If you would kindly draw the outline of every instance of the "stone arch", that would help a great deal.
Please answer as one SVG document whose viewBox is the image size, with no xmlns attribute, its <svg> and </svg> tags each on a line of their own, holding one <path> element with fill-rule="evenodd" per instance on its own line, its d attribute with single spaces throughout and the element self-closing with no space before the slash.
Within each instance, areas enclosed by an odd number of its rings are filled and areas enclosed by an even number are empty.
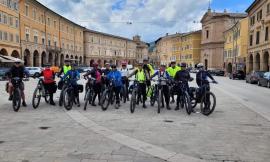
<svg viewBox="0 0 270 162">
<path fill-rule="evenodd" d="M 25 49 L 24 54 L 24 60 L 23 58 L 24 62 L 24 65 L 27 66 L 31 66 L 31 55 L 29 50 L 27 49 Z"/>
<path fill-rule="evenodd" d="M 227 73 L 232 73 L 232 63 L 228 63 L 227 68 Z"/>
<path fill-rule="evenodd" d="M 41 66 L 44 67 L 46 63 L 46 56 L 47 58 L 46 54 L 47 56 L 46 52 L 43 51 L 41 57 Z"/>
<path fill-rule="evenodd" d="M 270 52 L 266 51 L 263 56 L 263 71 L 269 71 L 270 70 L 269 67 L 269 53 Z"/>
<path fill-rule="evenodd" d="M 11 55 L 11 56 L 16 58 L 20 58 L 19 52 L 17 50 L 13 50 L 12 54 Z"/>
<path fill-rule="evenodd" d="M 248 62 L 249 66 L 248 72 L 249 70 L 249 72 L 253 71 L 253 63 L 254 61 L 253 56 L 254 55 L 250 54 L 249 59 L 249 64 Z"/>
<path fill-rule="evenodd" d="M 69 59 L 69 55 L 66 55 L 66 59 Z"/>
<path fill-rule="evenodd" d="M 260 55 L 258 52 L 255 57 L 255 66 L 254 70 L 259 71 L 260 69 Z"/>
<path fill-rule="evenodd" d="M 3 55 L 8 56 L 8 53 L 6 49 L 4 48 L 0 50 L 0 54 Z"/>
<path fill-rule="evenodd" d="M 61 54 L 60 59 L 60 66 L 62 67 L 64 64 L 64 54 Z"/>
<path fill-rule="evenodd" d="M 49 53 L 48 58 L 48 63 L 53 64 L 54 60 L 53 62 L 53 54 L 51 53 Z"/>
<path fill-rule="evenodd" d="M 40 65 L 39 61 L 40 59 L 39 53 L 36 49 L 33 54 L 33 66 L 35 67 L 39 67 Z"/>
<path fill-rule="evenodd" d="M 73 59 L 74 58 L 72 54 L 70 58 Z"/>
</svg>

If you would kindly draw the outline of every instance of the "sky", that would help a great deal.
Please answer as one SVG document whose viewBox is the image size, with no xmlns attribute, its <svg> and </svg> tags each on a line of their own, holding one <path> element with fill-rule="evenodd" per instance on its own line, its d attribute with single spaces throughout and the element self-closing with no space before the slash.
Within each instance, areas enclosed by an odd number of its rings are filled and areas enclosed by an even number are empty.
<svg viewBox="0 0 270 162">
<path fill-rule="evenodd" d="M 142 40 L 146 42 L 151 42 L 161 37 L 166 35 L 166 33 L 172 34 L 192 31 L 201 29 L 200 19 L 207 10 L 209 5 L 209 0 L 56 0 L 37 0 L 56 12 L 73 21 L 76 23 L 93 30 L 103 32 L 128 38 L 132 38 L 135 35 L 140 35 Z M 212 10 L 223 12 L 225 8 L 229 12 L 244 12 L 254 0 L 211 0 L 210 6 Z"/>
</svg>

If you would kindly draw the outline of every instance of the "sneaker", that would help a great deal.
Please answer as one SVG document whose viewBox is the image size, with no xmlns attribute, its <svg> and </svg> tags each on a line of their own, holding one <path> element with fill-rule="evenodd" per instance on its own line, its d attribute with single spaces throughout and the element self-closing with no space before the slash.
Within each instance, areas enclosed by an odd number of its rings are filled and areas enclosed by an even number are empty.
<svg viewBox="0 0 270 162">
<path fill-rule="evenodd" d="M 169 105 L 166 106 L 167 110 L 171 110 L 171 109 Z"/>
<path fill-rule="evenodd" d="M 50 105 L 55 106 L 56 105 L 54 101 L 52 101 L 51 100 Z"/>
<path fill-rule="evenodd" d="M 22 104 L 22 106 L 27 107 L 27 105 L 25 101 L 23 101 Z"/>
<path fill-rule="evenodd" d="M 11 101 L 12 101 L 13 97 L 13 95 L 10 95 L 8 100 Z"/>
<path fill-rule="evenodd" d="M 179 106 L 176 106 L 175 111 L 180 110 Z"/>
<path fill-rule="evenodd" d="M 146 109 L 148 107 L 144 104 L 143 103 L 143 108 Z"/>
</svg>

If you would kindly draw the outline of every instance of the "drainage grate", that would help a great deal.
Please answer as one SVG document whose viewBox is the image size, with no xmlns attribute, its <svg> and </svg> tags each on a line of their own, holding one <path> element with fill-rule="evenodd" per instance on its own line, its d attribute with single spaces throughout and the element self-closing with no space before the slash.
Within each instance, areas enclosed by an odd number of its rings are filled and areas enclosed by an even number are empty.
<svg viewBox="0 0 270 162">
<path fill-rule="evenodd" d="M 44 130 L 46 130 L 50 128 L 51 127 L 39 127 L 39 129 Z"/>
<path fill-rule="evenodd" d="M 175 121 L 169 120 L 164 120 L 164 122 L 169 123 L 173 123 Z"/>
<path fill-rule="evenodd" d="M 22 162 L 31 162 L 28 160 L 22 160 Z"/>
<path fill-rule="evenodd" d="M 0 144 L 2 144 L 6 141 L 0 141 Z"/>
</svg>

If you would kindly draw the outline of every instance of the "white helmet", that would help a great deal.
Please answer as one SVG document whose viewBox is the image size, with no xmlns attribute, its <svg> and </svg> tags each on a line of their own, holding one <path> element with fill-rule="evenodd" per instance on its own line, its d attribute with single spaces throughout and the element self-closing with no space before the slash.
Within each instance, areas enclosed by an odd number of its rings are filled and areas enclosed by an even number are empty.
<svg viewBox="0 0 270 162">
<path fill-rule="evenodd" d="M 199 63 L 198 65 L 197 63 L 197 68 L 203 68 L 204 67 L 203 63 Z"/>
</svg>

